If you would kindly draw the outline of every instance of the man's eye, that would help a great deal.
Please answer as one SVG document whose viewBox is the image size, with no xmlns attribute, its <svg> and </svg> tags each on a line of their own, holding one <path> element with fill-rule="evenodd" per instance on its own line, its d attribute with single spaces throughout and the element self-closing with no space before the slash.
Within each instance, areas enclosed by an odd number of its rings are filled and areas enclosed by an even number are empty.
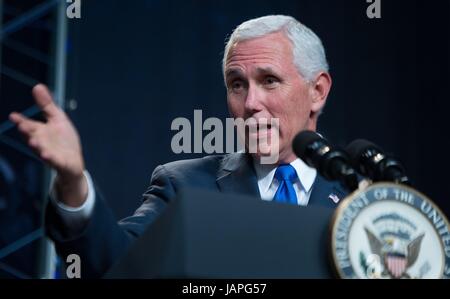
<svg viewBox="0 0 450 299">
<path fill-rule="evenodd" d="M 274 86 L 276 84 L 280 82 L 276 77 L 272 76 L 267 76 L 269 77 L 265 77 L 264 81 L 264 85 Z"/>
<path fill-rule="evenodd" d="M 233 91 L 237 91 L 241 90 L 244 86 L 243 82 L 240 80 L 236 80 L 231 83 L 231 88 Z"/>
</svg>

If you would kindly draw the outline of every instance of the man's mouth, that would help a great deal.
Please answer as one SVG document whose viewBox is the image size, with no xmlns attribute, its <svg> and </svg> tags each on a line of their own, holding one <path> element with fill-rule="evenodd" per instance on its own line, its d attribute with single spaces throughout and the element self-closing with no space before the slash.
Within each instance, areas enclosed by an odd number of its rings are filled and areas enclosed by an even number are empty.
<svg viewBox="0 0 450 299">
<path fill-rule="evenodd" d="M 273 125 L 264 123 L 265 124 L 259 124 L 253 125 L 248 127 L 249 136 L 253 138 L 262 138 L 270 136 L 272 133 L 272 126 Z"/>
</svg>

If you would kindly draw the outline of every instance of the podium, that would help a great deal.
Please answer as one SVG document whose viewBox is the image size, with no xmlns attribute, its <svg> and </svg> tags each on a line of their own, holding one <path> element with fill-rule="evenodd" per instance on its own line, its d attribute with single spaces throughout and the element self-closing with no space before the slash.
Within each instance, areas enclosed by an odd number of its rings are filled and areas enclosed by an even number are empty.
<svg viewBox="0 0 450 299">
<path fill-rule="evenodd" d="M 146 231 L 130 248 L 128 252 L 106 273 L 105 278 L 188 278 L 196 279 L 209 278 L 247 279 L 310 278 L 332 278 L 328 250 L 329 222 L 334 209 L 317 206 L 303 207 L 274 202 L 269 202 L 256 198 L 197 190 L 184 190 Z"/>
</svg>

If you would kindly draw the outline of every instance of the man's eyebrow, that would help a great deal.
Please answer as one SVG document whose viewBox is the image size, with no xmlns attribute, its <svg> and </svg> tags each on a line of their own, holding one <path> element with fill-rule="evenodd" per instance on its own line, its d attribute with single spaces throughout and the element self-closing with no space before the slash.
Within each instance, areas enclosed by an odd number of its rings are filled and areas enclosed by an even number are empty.
<svg viewBox="0 0 450 299">
<path fill-rule="evenodd" d="M 230 69 L 226 71 L 225 74 L 226 77 L 235 76 L 243 76 L 243 72 L 241 70 L 237 69 Z"/>
<path fill-rule="evenodd" d="M 257 70 L 258 73 L 269 74 L 267 73 L 274 74 L 278 74 L 278 72 L 272 68 L 270 67 L 258 67 Z"/>
<path fill-rule="evenodd" d="M 226 78 L 233 77 L 243 77 L 244 75 L 244 74 L 241 69 L 236 68 L 232 68 L 225 71 L 225 76 Z M 259 67 L 256 69 L 258 73 L 263 74 L 271 74 L 278 75 L 279 73 L 274 68 L 270 67 Z"/>
</svg>

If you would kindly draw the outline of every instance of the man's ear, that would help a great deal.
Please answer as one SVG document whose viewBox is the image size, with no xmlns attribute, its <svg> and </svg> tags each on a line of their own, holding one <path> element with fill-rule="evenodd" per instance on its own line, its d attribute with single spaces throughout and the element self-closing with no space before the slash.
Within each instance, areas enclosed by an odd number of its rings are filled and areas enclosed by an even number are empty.
<svg viewBox="0 0 450 299">
<path fill-rule="evenodd" d="M 311 95 L 312 101 L 311 112 L 315 114 L 321 111 L 325 104 L 332 85 L 332 80 L 330 74 L 325 72 L 321 72 L 317 77 L 311 84 Z"/>
</svg>

